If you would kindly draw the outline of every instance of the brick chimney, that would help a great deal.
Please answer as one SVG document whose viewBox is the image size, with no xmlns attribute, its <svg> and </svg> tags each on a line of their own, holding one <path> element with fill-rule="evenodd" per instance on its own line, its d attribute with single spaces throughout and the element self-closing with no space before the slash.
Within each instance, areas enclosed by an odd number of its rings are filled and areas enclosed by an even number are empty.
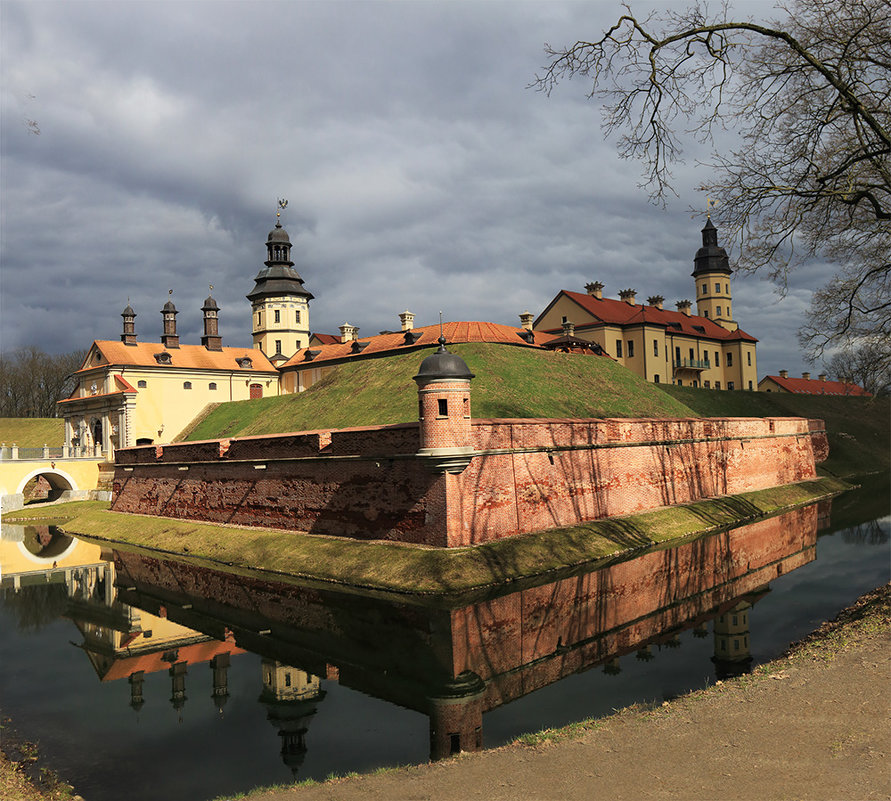
<svg viewBox="0 0 891 801">
<path fill-rule="evenodd" d="M 636 290 L 628 288 L 630 289 L 622 290 L 618 293 L 621 300 L 626 302 L 630 305 L 636 305 Z"/>
<path fill-rule="evenodd" d="M 134 346 L 137 344 L 137 336 L 135 330 L 135 321 L 136 313 L 128 303 L 121 315 L 123 319 L 123 331 L 121 335 L 121 340 L 125 345 Z"/>
<path fill-rule="evenodd" d="M 676 302 L 677 310 L 687 316 L 691 316 L 691 309 L 692 303 L 688 300 L 682 300 Z"/>
<path fill-rule="evenodd" d="M 519 316 L 521 323 L 521 327 L 527 330 L 532 330 L 533 325 L 534 315 L 527 310 L 520 314 Z"/>
<path fill-rule="evenodd" d="M 786 370 L 780 370 L 779 373 L 779 377 L 783 378 L 784 379 L 788 378 L 788 371 Z"/>
<path fill-rule="evenodd" d="M 176 316 L 178 313 L 173 302 L 169 300 L 164 306 L 161 311 L 163 319 L 163 333 L 161 337 L 161 341 L 165 348 L 172 349 L 179 348 L 179 339 L 176 328 Z"/>
<path fill-rule="evenodd" d="M 655 295 L 648 298 L 647 301 L 648 304 L 658 309 L 663 309 L 664 297 L 660 295 Z"/>
<path fill-rule="evenodd" d="M 205 301 L 202 307 L 204 328 L 204 333 L 201 339 L 203 345 L 207 350 L 216 351 L 222 351 L 221 337 L 218 331 L 218 318 L 219 308 L 215 300 L 210 295 Z"/>
<path fill-rule="evenodd" d="M 341 342 L 344 343 L 359 339 L 358 338 L 358 327 L 352 325 L 347 322 L 339 327 L 341 334 Z"/>
<path fill-rule="evenodd" d="M 567 321 L 562 323 L 562 331 L 564 336 L 570 337 L 574 336 L 575 326 L 573 322 Z"/>
<path fill-rule="evenodd" d="M 809 380 L 810 380 L 810 372 L 802 372 L 802 379 Z"/>
<path fill-rule="evenodd" d="M 819 374 L 818 376 L 818 380 L 822 381 L 820 382 L 825 382 L 827 379 L 827 374 Z"/>
<path fill-rule="evenodd" d="M 587 294 L 598 299 L 602 299 L 602 291 L 604 287 L 604 284 L 598 281 L 586 284 L 585 287 Z"/>
<path fill-rule="evenodd" d="M 399 314 L 400 324 L 401 322 L 401 330 L 404 331 L 412 330 L 414 326 L 414 319 L 415 315 L 407 309 L 403 313 Z"/>
</svg>

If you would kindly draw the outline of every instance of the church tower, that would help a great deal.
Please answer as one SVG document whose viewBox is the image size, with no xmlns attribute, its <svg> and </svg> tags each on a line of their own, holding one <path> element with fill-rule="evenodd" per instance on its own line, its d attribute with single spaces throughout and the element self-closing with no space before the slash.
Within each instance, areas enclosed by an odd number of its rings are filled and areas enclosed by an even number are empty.
<svg viewBox="0 0 891 801">
<path fill-rule="evenodd" d="M 298 350 L 309 345 L 309 302 L 314 296 L 304 288 L 302 279 L 295 269 L 290 257 L 291 244 L 287 233 L 281 224 L 279 211 L 274 229 L 269 233 L 266 245 L 267 251 L 267 260 L 255 279 L 255 287 L 246 297 L 250 300 L 252 308 L 252 334 L 254 347 L 261 349 L 275 364 L 289 358 Z M 279 201 L 280 210 L 287 205 L 287 201 Z"/>
<path fill-rule="evenodd" d="M 717 230 L 709 217 L 702 231 L 702 247 L 696 252 L 693 275 L 695 282 L 698 315 L 709 318 L 729 331 L 736 331 L 739 325 L 732 319 L 732 301 L 730 289 L 730 277 L 732 273 L 725 249 L 718 246 Z"/>
</svg>

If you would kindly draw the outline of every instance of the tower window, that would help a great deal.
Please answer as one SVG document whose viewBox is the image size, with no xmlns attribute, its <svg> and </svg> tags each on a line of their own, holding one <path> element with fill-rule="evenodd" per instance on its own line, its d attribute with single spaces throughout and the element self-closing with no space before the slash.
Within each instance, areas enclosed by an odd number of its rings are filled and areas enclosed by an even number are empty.
<svg viewBox="0 0 891 801">
<path fill-rule="evenodd" d="M 658 357 L 659 355 L 659 347 L 658 340 L 653 340 L 653 348 L 654 356 Z"/>
<path fill-rule="evenodd" d="M 438 398 L 438 415 L 442 417 L 448 416 L 448 406 L 447 399 L 443 398 Z"/>
<path fill-rule="evenodd" d="M 709 314 L 708 310 L 704 310 L 703 315 L 707 320 L 709 316 Z"/>
<path fill-rule="evenodd" d="M 707 294 L 707 285 L 708 284 L 704 283 L 702 285 L 702 293 L 703 295 Z"/>
<path fill-rule="evenodd" d="M 282 351 L 281 347 L 282 341 L 280 340 L 275 340 L 275 343 L 276 353 L 280 354 Z"/>
<path fill-rule="evenodd" d="M 721 306 L 717 306 L 716 311 L 718 317 L 720 317 L 722 313 L 722 308 Z"/>
<path fill-rule="evenodd" d="M 618 358 L 622 358 L 622 341 L 617 339 L 616 344 L 616 354 Z"/>
<path fill-rule="evenodd" d="M 747 366 L 751 367 L 752 365 L 751 352 L 752 351 L 747 352 Z"/>
<path fill-rule="evenodd" d="M 720 284 L 716 282 L 715 285 L 715 292 L 718 293 L 721 291 Z"/>
<path fill-rule="evenodd" d="M 728 296 L 730 294 L 729 285 L 729 283 L 728 283 L 726 284 L 725 285 L 725 292 Z"/>
<path fill-rule="evenodd" d="M 276 323 L 280 323 L 280 311 L 278 310 L 274 310 L 274 322 Z"/>
<path fill-rule="evenodd" d="M 301 314 L 300 310 L 296 310 L 296 322 L 298 325 L 301 321 Z"/>
</svg>

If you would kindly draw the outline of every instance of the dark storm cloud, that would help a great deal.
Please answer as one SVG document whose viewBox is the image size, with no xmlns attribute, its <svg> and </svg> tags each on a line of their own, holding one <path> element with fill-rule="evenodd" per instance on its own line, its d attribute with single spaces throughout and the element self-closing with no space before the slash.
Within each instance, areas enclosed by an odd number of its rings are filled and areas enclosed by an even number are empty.
<svg viewBox="0 0 891 801">
<path fill-rule="evenodd" d="M 679 198 L 664 209 L 652 206 L 638 186 L 641 165 L 620 161 L 601 134 L 599 113 L 582 82 L 566 82 L 550 98 L 527 88 L 544 60 L 543 42 L 564 43 L 597 31 L 614 19 L 619 5 L 548 2 L 256 2 L 100 3 L 71 1 L 62 3 L 2 3 L 2 348 L 35 344 L 52 351 L 68 350 L 120 334 L 120 310 L 130 300 L 141 340 L 158 339 L 161 307 L 173 288 L 182 339 L 196 343 L 200 335 L 200 307 L 213 283 L 226 344 L 250 343 L 248 293 L 261 263 L 278 196 L 290 199 L 283 219 L 294 243 L 293 258 L 315 300 L 312 305 L 312 329 L 333 332 L 345 320 L 361 327 L 363 335 L 398 326 L 397 313 L 410 307 L 420 325 L 436 321 L 440 308 L 448 319 L 485 319 L 516 324 L 520 311 L 539 312 L 560 288 L 580 290 L 587 281 L 601 280 L 610 296 L 630 285 L 642 298 L 659 293 L 672 303 L 693 294 L 690 273 L 703 219 L 691 219 L 687 207 L 703 204 L 693 188 L 705 178 L 691 166 L 677 169 Z M 742 326 L 760 338 L 761 372 L 801 368 L 793 335 L 808 296 L 797 288 L 779 305 L 768 283 L 741 277 L 733 283 L 737 316 Z"/>
</svg>

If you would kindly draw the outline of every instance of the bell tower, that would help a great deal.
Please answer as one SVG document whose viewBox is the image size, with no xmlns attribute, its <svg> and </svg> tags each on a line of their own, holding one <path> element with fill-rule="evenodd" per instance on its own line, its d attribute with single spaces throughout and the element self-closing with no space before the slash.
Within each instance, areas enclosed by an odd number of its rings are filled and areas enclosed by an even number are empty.
<svg viewBox="0 0 891 801">
<path fill-rule="evenodd" d="M 694 270 L 691 274 L 695 282 L 697 309 L 697 314 L 710 319 L 730 331 L 736 331 L 739 325 L 732 319 L 732 299 L 730 289 L 730 278 L 732 274 L 726 250 L 718 245 L 717 230 L 709 217 L 702 231 L 702 247 L 698 250 L 694 259 Z"/>
<path fill-rule="evenodd" d="M 246 296 L 252 303 L 252 335 L 254 347 L 263 351 L 274 363 L 284 361 L 309 343 L 309 302 L 314 296 L 304 288 L 303 280 L 295 269 L 290 257 L 291 245 L 289 237 L 280 220 L 281 212 L 287 205 L 287 200 L 279 200 L 279 210 L 276 215 L 276 223 L 266 241 L 267 259 L 255 279 L 255 288 Z"/>
</svg>

